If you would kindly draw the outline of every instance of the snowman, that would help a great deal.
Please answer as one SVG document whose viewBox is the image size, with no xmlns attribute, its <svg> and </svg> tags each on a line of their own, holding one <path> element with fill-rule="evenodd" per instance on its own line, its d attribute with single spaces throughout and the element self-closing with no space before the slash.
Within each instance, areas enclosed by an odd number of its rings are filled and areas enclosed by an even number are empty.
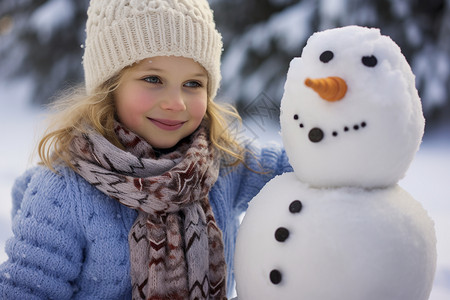
<svg viewBox="0 0 450 300">
<path fill-rule="evenodd" d="M 337 300 L 426 300 L 430 294 L 436 266 L 436 244 L 434 224 L 422 206 L 397 184 L 404 175 L 419 146 L 424 128 L 424 120 L 413 74 L 399 48 L 389 37 L 381 35 L 378 29 L 350 26 L 315 33 L 309 39 L 300 58 L 291 60 L 281 104 L 281 132 L 284 145 L 294 172 L 281 175 L 270 181 L 250 203 L 237 237 L 235 257 L 235 272 L 238 300 L 272 299 Z"/>
</svg>

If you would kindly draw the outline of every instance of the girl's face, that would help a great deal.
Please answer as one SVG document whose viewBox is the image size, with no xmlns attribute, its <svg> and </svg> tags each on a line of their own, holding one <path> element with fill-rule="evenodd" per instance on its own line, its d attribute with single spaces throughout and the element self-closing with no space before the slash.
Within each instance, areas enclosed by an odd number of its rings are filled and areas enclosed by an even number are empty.
<svg viewBox="0 0 450 300">
<path fill-rule="evenodd" d="M 199 64 L 192 59 L 172 56 L 163 56 L 144 59 L 125 72 L 120 85 L 114 93 L 116 112 L 120 122 L 135 133 L 146 140 L 153 147 L 162 149 L 173 147 L 183 138 L 194 132 L 200 124 L 206 112 L 207 104 L 207 89 L 208 79 L 206 70 Z"/>
</svg>

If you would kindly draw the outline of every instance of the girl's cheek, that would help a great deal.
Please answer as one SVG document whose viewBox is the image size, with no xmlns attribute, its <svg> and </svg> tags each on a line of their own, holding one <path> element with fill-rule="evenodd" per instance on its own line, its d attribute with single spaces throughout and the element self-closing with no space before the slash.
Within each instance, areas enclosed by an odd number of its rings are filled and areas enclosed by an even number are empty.
<svg viewBox="0 0 450 300">
<path fill-rule="evenodd" d="M 118 104 L 118 115 L 121 122 L 126 126 L 130 128 L 137 126 L 146 118 L 146 114 L 154 107 L 156 102 L 155 98 L 150 95 L 144 91 L 140 91 L 137 89 L 133 90 L 128 90 L 121 94 L 122 97 L 120 102 Z"/>
<path fill-rule="evenodd" d="M 137 92 L 132 102 L 133 102 L 134 111 L 142 113 L 144 113 L 150 110 L 155 105 L 156 101 L 156 96 L 150 93 L 143 91 L 141 92 Z"/>
<path fill-rule="evenodd" d="M 191 116 L 195 117 L 196 118 L 203 118 L 206 112 L 207 108 L 207 102 L 206 98 L 204 99 L 199 99 L 199 100 L 194 102 L 192 106 L 191 112 Z"/>
</svg>

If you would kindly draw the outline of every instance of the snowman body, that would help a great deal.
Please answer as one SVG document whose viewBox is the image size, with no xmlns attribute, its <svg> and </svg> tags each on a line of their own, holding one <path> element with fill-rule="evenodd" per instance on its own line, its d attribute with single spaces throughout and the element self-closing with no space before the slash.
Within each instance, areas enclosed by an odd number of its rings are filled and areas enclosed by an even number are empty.
<svg viewBox="0 0 450 300">
<path fill-rule="evenodd" d="M 433 223 L 422 206 L 398 185 L 383 189 L 337 188 L 326 190 L 313 188 L 303 183 L 292 173 L 286 173 L 273 179 L 252 201 L 239 231 L 235 256 L 235 270 L 239 300 L 258 299 L 277 299 L 288 300 L 301 299 L 328 300 L 417 300 L 428 299 L 432 285 L 436 255 Z"/>
<path fill-rule="evenodd" d="M 281 105 L 280 123 L 283 143 L 294 172 L 279 176 L 270 181 L 250 203 L 237 237 L 234 267 L 239 300 L 269 299 L 346 300 L 427 300 L 430 294 L 436 266 L 436 242 L 433 222 L 421 205 L 396 184 L 405 174 L 420 144 L 424 126 L 424 120 L 413 74 L 399 47 L 389 38 L 381 35 L 379 30 L 352 26 L 318 32 L 311 36 L 300 57 L 291 61 Z"/>
</svg>

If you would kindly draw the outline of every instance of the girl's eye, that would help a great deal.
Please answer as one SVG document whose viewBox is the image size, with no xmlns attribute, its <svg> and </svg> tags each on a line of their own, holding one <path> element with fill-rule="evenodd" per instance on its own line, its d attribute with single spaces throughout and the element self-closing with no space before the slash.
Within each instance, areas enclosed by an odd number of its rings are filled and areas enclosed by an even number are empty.
<svg viewBox="0 0 450 300">
<path fill-rule="evenodd" d="M 143 80 L 149 83 L 156 84 L 161 83 L 161 79 L 160 81 L 159 77 L 155 76 L 150 76 L 143 78 Z"/>
<path fill-rule="evenodd" d="M 194 88 L 202 87 L 203 86 L 201 82 L 197 81 L 189 81 L 184 84 L 185 87 Z"/>
</svg>

